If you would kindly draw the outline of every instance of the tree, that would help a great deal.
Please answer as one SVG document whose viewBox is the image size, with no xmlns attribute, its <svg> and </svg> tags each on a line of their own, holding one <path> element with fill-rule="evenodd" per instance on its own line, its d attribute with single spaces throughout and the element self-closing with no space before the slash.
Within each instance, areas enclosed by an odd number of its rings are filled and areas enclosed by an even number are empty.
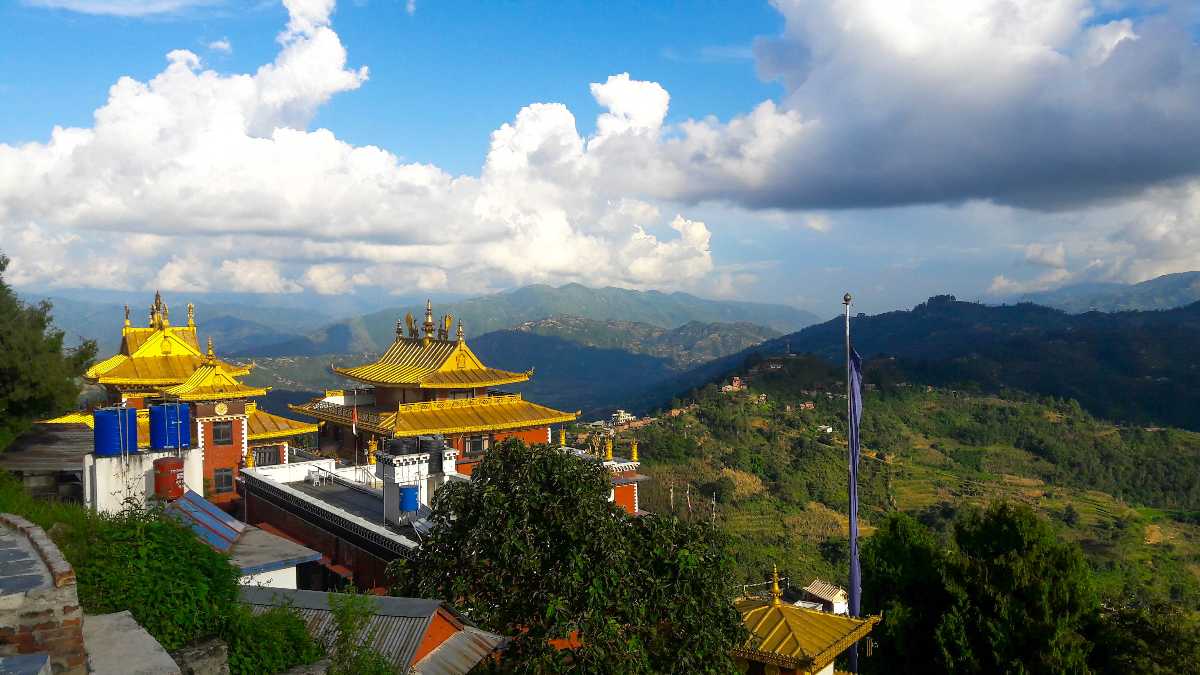
<svg viewBox="0 0 1200 675">
<path fill-rule="evenodd" d="M 888 672 L 1021 673 L 1055 673 L 1086 672 L 1090 646 L 1082 633 L 1097 609 L 1089 570 L 1078 546 L 1061 541 L 1047 522 L 1025 506 L 997 502 L 984 510 L 966 511 L 955 523 L 951 548 L 941 546 L 932 532 L 907 516 L 893 514 L 863 546 L 864 597 L 868 611 L 883 611 L 885 621 L 875 633 L 881 647 L 881 658 L 865 662 Z"/>
<path fill-rule="evenodd" d="M 1128 606 L 1101 610 L 1096 616 L 1088 632 L 1094 648 L 1089 661 L 1094 672 L 1107 674 L 1140 673 L 1148 675 L 1164 675 L 1194 671 L 1200 661 L 1200 621 L 1191 612 L 1167 603 L 1157 603 L 1146 607 Z"/>
<path fill-rule="evenodd" d="M 996 503 L 981 511 L 972 509 L 955 526 L 954 538 L 959 554 L 950 558 L 944 576 L 953 599 L 936 632 L 944 662 L 956 673 L 1052 673 L 1087 672 L 1086 661 L 1090 646 L 1080 631 L 1097 607 L 1089 569 L 1079 546 L 1061 541 L 1047 521 L 1022 504 Z"/>
<path fill-rule="evenodd" d="M 10 260 L 0 253 L 0 450 L 26 428 L 32 420 L 62 412 L 74 405 L 79 393 L 78 379 L 95 356 L 95 344 L 88 340 L 69 352 L 63 349 L 63 332 L 52 328 L 51 305 L 45 301 L 32 305 L 22 302 L 2 277 Z"/>
<path fill-rule="evenodd" d="M 740 620 L 726 593 L 732 564 L 723 535 L 712 526 L 656 516 L 631 518 L 608 500 L 610 485 L 607 470 L 601 464 L 546 446 L 528 447 L 514 439 L 494 446 L 475 469 L 471 481 L 444 485 L 433 500 L 432 530 L 413 560 L 398 560 L 392 567 L 397 593 L 446 599 L 483 628 L 514 637 L 497 669 L 512 672 L 554 672 L 569 668 L 586 672 L 717 672 L 731 669 L 729 651 L 743 636 Z"/>
</svg>

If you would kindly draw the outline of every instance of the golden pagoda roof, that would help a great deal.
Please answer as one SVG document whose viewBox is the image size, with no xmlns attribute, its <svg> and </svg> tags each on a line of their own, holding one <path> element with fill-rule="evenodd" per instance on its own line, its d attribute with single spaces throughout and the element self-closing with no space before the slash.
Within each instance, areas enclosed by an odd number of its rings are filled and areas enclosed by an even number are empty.
<svg viewBox="0 0 1200 675">
<path fill-rule="evenodd" d="M 401 437 L 435 434 L 468 433 L 517 429 L 574 421 L 580 413 L 564 412 L 526 401 L 518 394 L 442 400 L 398 405 L 395 409 L 378 413 L 360 408 L 358 426 L 369 431 Z M 339 424 L 351 425 L 353 413 L 351 407 L 325 403 L 318 399 L 306 404 L 288 406 L 294 411 Z"/>
<path fill-rule="evenodd" d="M 258 409 L 256 403 L 250 401 L 246 404 L 248 436 L 248 440 L 252 442 L 256 441 L 290 437 L 306 433 L 314 433 L 318 430 L 316 424 L 301 422 L 280 416 Z"/>
<path fill-rule="evenodd" d="M 149 327 L 135 327 L 131 325 L 127 306 L 121 345 L 119 352 L 91 366 L 85 373 L 85 378 L 93 382 L 121 387 L 156 387 L 182 383 L 206 362 L 206 356 L 199 346 L 192 305 L 188 309 L 188 324 L 184 326 L 172 326 L 169 321 L 167 306 L 156 293 L 155 303 L 151 305 Z M 221 361 L 221 365 L 233 376 L 247 375 L 249 368 Z"/>
<path fill-rule="evenodd" d="M 880 620 L 879 616 L 856 618 L 797 607 L 780 600 L 777 581 L 770 596 L 743 598 L 734 603 L 742 617 L 743 623 L 750 634 L 746 642 L 734 651 L 734 656 L 814 673 L 821 670 L 855 642 L 865 637 Z"/>
<path fill-rule="evenodd" d="M 40 423 L 49 424 L 79 424 L 87 426 L 89 428 L 94 428 L 94 419 L 91 413 L 85 412 L 71 412 L 57 417 L 40 421 Z"/>
<path fill-rule="evenodd" d="M 409 332 L 407 336 L 398 321 L 395 341 L 376 362 L 349 368 L 332 367 L 333 371 L 346 377 L 366 383 L 381 386 L 409 386 L 423 388 L 470 388 L 502 385 L 526 381 L 531 377 L 532 371 L 520 373 L 486 367 L 466 344 L 460 323 L 456 339 L 450 339 L 449 330 L 453 318 L 448 315 L 443 318 L 441 326 L 434 335 L 431 305 L 427 302 L 424 336 L 420 336 L 410 313 L 407 317 Z"/>
<path fill-rule="evenodd" d="M 264 387 L 252 387 L 241 382 L 225 368 L 224 364 L 210 357 L 184 381 L 178 385 L 162 389 L 160 393 L 186 401 L 206 401 L 254 397 L 265 395 L 270 388 Z"/>
</svg>

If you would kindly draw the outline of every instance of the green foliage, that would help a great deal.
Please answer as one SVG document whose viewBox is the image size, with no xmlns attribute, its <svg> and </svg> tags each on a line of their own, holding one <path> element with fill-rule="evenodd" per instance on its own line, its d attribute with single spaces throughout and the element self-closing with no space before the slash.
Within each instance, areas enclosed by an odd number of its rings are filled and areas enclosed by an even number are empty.
<svg viewBox="0 0 1200 675">
<path fill-rule="evenodd" d="M 229 664 L 232 675 L 256 675 L 262 673 L 280 673 L 296 666 L 314 662 L 323 656 L 324 650 L 308 633 L 303 618 L 293 609 L 286 607 L 272 608 L 259 615 L 253 615 L 247 607 L 238 605 L 233 607 L 224 627 L 223 636 L 229 647 Z"/>
<path fill-rule="evenodd" d="M 0 450 L 7 446 L 14 437 L 26 429 L 31 421 L 56 414 L 74 406 L 80 388 L 75 379 L 82 375 L 95 355 L 95 343 L 86 341 L 73 350 L 63 351 L 63 332 L 52 328 L 49 302 L 30 305 L 20 301 L 2 277 L 10 260 L 0 253 Z"/>
<path fill-rule="evenodd" d="M 1148 675 L 1173 675 L 1177 673 L 1194 672 L 1200 662 L 1200 622 L 1194 614 L 1168 603 L 1157 603 L 1147 606 L 1125 606 L 1102 610 L 1095 618 L 1089 632 L 1093 647 L 1090 664 L 1094 672 L 1115 675 L 1129 673 L 1138 673 Z"/>
<path fill-rule="evenodd" d="M 375 612 L 375 601 L 371 596 L 360 594 L 352 585 L 344 592 L 329 595 L 329 603 L 336 630 L 331 652 L 331 663 L 328 671 L 329 675 L 387 675 L 395 671 L 390 663 L 378 652 L 371 648 L 376 633 L 366 629 Z"/>
<path fill-rule="evenodd" d="M 476 468 L 471 483 L 452 483 L 439 490 L 433 505 L 433 529 L 414 560 L 396 562 L 391 572 L 398 581 L 397 593 L 447 599 L 483 628 L 514 637 L 497 668 L 514 672 L 544 672 L 571 669 L 586 672 L 717 672 L 731 669 L 729 650 L 741 637 L 741 623 L 725 592 L 731 570 L 724 536 L 712 526 L 665 517 L 631 518 L 607 500 L 610 488 L 607 471 L 601 464 L 544 446 L 527 447 L 516 440 L 496 445 Z M 574 648 L 556 651 L 549 642 L 574 639 Z"/>
<path fill-rule="evenodd" d="M 1089 646 L 1083 632 L 1097 608 L 1089 571 L 1079 548 L 1058 539 L 1049 523 L 1024 506 L 997 503 L 984 510 L 970 510 L 954 524 L 953 548 L 943 550 L 929 531 L 907 516 L 893 516 L 864 546 L 864 597 L 868 611 L 884 611 L 884 624 L 876 633 L 883 656 L 873 663 L 891 672 L 1018 673 L 1086 672 Z"/>
</svg>

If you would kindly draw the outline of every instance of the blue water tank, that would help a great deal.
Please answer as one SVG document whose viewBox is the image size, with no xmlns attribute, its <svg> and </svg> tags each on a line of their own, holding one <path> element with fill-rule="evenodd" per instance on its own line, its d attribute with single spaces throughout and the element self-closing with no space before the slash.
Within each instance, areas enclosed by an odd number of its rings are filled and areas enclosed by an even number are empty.
<svg viewBox="0 0 1200 675">
<path fill-rule="evenodd" d="M 403 512 L 416 512 L 419 507 L 419 489 L 417 485 L 402 485 L 400 488 L 400 510 Z"/>
<path fill-rule="evenodd" d="M 190 410 L 188 404 L 178 403 L 165 403 L 150 406 L 149 410 L 150 434 L 150 448 L 156 450 L 190 448 Z"/>
<path fill-rule="evenodd" d="M 95 410 L 93 414 L 94 422 L 94 454 L 99 457 L 119 456 L 123 453 L 137 453 L 137 410 L 133 408 L 114 407 Z"/>
</svg>

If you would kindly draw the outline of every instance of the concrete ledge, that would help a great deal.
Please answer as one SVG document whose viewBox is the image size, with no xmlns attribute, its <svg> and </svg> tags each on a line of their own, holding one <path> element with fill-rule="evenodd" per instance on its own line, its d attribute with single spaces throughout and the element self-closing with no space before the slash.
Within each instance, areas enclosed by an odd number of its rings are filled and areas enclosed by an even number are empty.
<svg viewBox="0 0 1200 675">
<path fill-rule="evenodd" d="M 99 675 L 181 675 L 181 669 L 158 642 L 134 619 L 128 610 L 116 613 L 103 615 L 85 615 L 83 623 L 83 634 L 88 653 L 87 664 L 90 672 Z"/>
<path fill-rule="evenodd" d="M 23 533 L 32 543 L 50 572 L 55 587 L 61 588 L 76 581 L 74 571 L 56 546 L 43 529 L 24 518 L 13 514 L 0 513 L 0 523 Z"/>
</svg>

